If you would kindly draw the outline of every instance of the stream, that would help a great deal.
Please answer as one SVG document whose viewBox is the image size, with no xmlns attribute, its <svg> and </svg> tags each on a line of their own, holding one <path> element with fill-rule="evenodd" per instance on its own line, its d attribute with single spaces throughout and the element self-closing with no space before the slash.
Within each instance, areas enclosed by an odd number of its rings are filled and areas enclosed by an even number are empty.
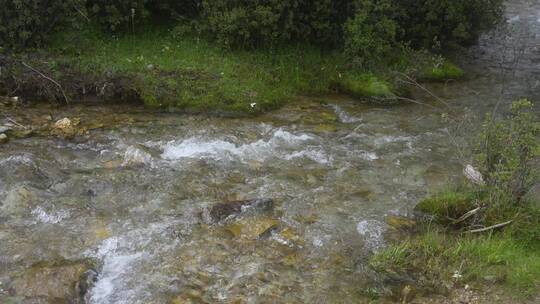
<svg viewBox="0 0 540 304">
<path fill-rule="evenodd" d="M 457 61 L 467 72 L 466 80 L 430 85 L 426 88 L 446 101 L 440 101 L 419 88 L 414 97 L 431 106 L 409 103 L 392 106 L 362 104 L 346 96 L 302 97 L 279 110 L 254 118 L 214 118 L 154 112 L 138 106 L 113 105 L 75 106 L 57 109 L 44 104 L 22 110 L 20 115 L 36 121 L 76 117 L 97 126 L 72 140 L 49 137 L 33 137 L 11 141 L 0 147 L 0 303 L 45 303 L 42 289 L 59 288 L 55 283 L 20 281 L 21 277 L 39 278 L 45 272 L 73 273 L 73 261 L 94 261 L 93 285 L 87 290 L 86 302 L 91 304 L 210 303 L 358 303 L 364 298 L 362 288 L 378 277 L 365 265 L 369 255 L 385 245 L 385 233 L 390 229 L 384 218 L 393 215 L 410 215 L 414 205 L 428 194 L 449 186 L 462 178 L 463 159 L 459 149 L 472 130 L 477 130 L 482 117 L 500 102 L 499 109 L 506 110 L 511 100 L 525 96 L 534 102 L 540 114 L 540 1 L 515 0 L 508 3 L 508 29 L 486 35 Z M 211 216 L 216 205 L 253 199 L 272 199 L 272 207 L 246 206 L 231 216 L 217 220 Z M 24 299 L 12 293 L 17 286 L 27 289 L 32 299 Z M 466 128 L 448 122 L 447 111 L 458 121 L 467 121 Z M 0 126 L 10 123 L 0 116 Z"/>
</svg>

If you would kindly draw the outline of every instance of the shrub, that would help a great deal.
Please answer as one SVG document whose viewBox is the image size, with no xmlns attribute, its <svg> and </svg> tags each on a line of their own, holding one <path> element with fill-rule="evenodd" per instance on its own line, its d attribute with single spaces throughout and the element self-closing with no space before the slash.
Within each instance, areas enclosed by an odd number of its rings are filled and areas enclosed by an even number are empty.
<svg viewBox="0 0 540 304">
<path fill-rule="evenodd" d="M 0 0 L 0 46 L 5 46 L 12 47 L 17 46 L 22 47 L 39 45 L 46 41 L 50 34 L 61 26 L 72 21 L 78 10 L 84 9 L 80 0 L 11 0 Z"/>
<path fill-rule="evenodd" d="M 150 0 L 147 5 L 147 9 L 153 14 L 162 17 L 173 18 L 177 19 L 194 18 L 199 16 L 202 5 L 202 0 L 183 0 L 179 1 L 171 0 Z"/>
<path fill-rule="evenodd" d="M 466 46 L 475 43 L 480 34 L 496 25 L 503 18 L 503 0 L 399 0 L 394 0 L 396 14 L 396 21 L 401 27 L 400 40 L 410 42 L 413 47 L 431 49 L 438 46 L 444 49 L 460 46 Z"/>
<path fill-rule="evenodd" d="M 518 202 L 537 181 L 539 176 L 538 161 L 540 154 L 540 145 L 538 139 L 540 132 L 540 124 L 537 117 L 533 111 L 533 106 L 530 101 L 523 99 L 512 103 L 510 116 L 504 119 L 495 120 L 492 115 L 488 115 L 480 139 L 477 152 L 477 159 L 482 173 L 488 184 L 493 190 L 509 195 L 513 201 Z"/>
<path fill-rule="evenodd" d="M 319 45 L 337 45 L 342 39 L 342 25 L 350 15 L 351 1 L 343 0 L 336 1 L 326 0 L 293 0 L 289 1 L 271 0 L 257 0 L 253 1 L 241 0 L 234 0 L 230 1 L 224 0 L 215 1 L 203 0 L 202 5 L 202 21 L 203 29 L 223 45 L 227 47 L 248 47 L 267 46 L 286 42 L 309 41 Z"/>
<path fill-rule="evenodd" d="M 491 28 L 502 20 L 503 12 L 502 0 L 355 0 L 355 16 L 347 21 L 344 28 L 345 51 L 356 66 L 364 67 L 368 65 L 373 65 L 382 60 L 385 64 L 394 60 L 401 60 L 393 54 L 402 54 L 405 45 L 414 49 L 446 50 L 460 46 L 466 46 L 475 42 L 480 34 Z"/>
<path fill-rule="evenodd" d="M 398 25 L 392 18 L 393 5 L 390 0 L 386 0 L 375 2 L 371 0 L 360 0 L 357 4 L 357 13 L 345 25 L 345 52 L 353 60 L 353 64 L 360 67 L 371 66 L 381 61 L 388 61 L 388 57 L 396 53 L 396 49 L 401 49 L 401 45 L 397 40 Z"/>
<path fill-rule="evenodd" d="M 103 26 L 103 28 L 109 31 L 116 31 L 133 29 L 137 23 L 141 22 L 149 15 L 145 5 L 149 1 L 147 0 L 86 0 L 86 6 L 88 11 L 93 19 Z"/>
</svg>

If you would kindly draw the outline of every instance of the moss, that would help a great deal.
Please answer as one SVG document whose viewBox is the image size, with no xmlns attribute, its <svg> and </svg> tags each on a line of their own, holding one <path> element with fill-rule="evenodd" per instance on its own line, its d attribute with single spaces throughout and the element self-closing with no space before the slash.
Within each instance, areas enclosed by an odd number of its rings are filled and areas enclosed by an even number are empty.
<svg viewBox="0 0 540 304">
<path fill-rule="evenodd" d="M 454 80 L 463 78 L 464 74 L 463 70 L 454 64 L 446 60 L 445 60 L 440 64 L 436 64 L 435 66 L 431 66 L 425 69 L 421 74 L 421 79 L 431 81 L 437 81 Z"/>
<path fill-rule="evenodd" d="M 452 219 L 456 219 L 474 207 L 473 204 L 475 198 L 480 195 L 476 193 L 453 191 L 449 190 L 424 199 L 416 205 L 415 210 L 434 216 L 439 223 L 448 223 Z"/>
<path fill-rule="evenodd" d="M 382 80 L 377 77 L 373 75 L 367 74 L 362 74 L 358 75 L 346 74 L 338 81 L 338 85 L 341 90 L 345 92 L 354 96 L 363 97 L 378 98 L 391 99 L 395 97 L 395 94 L 393 93 L 391 84 L 386 81 Z"/>
</svg>

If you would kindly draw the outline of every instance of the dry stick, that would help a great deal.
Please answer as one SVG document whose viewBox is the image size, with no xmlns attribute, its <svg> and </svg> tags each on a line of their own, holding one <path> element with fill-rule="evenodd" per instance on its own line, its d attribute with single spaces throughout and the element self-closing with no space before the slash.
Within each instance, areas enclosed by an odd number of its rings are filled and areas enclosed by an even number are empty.
<svg viewBox="0 0 540 304">
<path fill-rule="evenodd" d="M 463 233 L 476 233 L 483 232 L 506 226 L 513 222 L 512 220 L 506 222 L 498 224 L 483 228 L 479 229 L 470 230 Z"/>
<path fill-rule="evenodd" d="M 451 109 L 451 108 L 447 102 L 446 102 L 435 94 L 425 87 L 423 86 L 411 77 L 410 76 L 403 73 L 399 73 L 407 79 L 407 81 L 403 80 L 399 80 L 405 83 L 413 85 L 428 93 L 431 96 L 444 105 L 449 109 Z"/>
<path fill-rule="evenodd" d="M 51 78 L 47 76 L 42 73 L 24 62 L 22 62 L 23 65 L 28 68 L 40 75 L 42 77 L 50 81 L 56 85 L 58 87 L 62 94 L 67 104 L 69 104 L 69 100 L 66 95 L 62 87 L 58 82 Z"/>
<path fill-rule="evenodd" d="M 83 17 L 88 21 L 86 22 L 91 22 L 91 21 L 88 16 L 77 7 L 77 5 L 75 5 L 73 6 L 76 11 Z"/>
<path fill-rule="evenodd" d="M 479 212 L 482 208 L 483 207 L 479 207 L 469 211 L 460 217 L 460 218 L 453 220 L 452 224 L 454 224 L 454 225 L 464 221 L 475 214 Z"/>
<path fill-rule="evenodd" d="M 0 112 L 2 115 L 3 116 L 10 122 L 22 128 L 27 129 L 27 127 L 19 123 L 5 114 L 4 112 Z"/>
</svg>

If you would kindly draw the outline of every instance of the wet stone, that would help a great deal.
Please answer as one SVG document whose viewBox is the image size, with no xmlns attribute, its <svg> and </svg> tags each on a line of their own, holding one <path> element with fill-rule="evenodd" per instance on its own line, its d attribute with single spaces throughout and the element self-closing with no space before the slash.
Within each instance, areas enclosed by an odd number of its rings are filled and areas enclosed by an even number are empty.
<svg viewBox="0 0 540 304">
<path fill-rule="evenodd" d="M 87 292 L 97 280 L 97 273 L 93 268 L 93 264 L 90 260 L 70 261 L 61 259 L 56 261 L 39 262 L 33 265 L 15 278 L 11 284 L 9 289 L 11 294 L 29 301 L 40 299 L 39 303 L 70 303 L 81 304 L 86 302 L 85 299 Z"/>
<path fill-rule="evenodd" d="M 391 215 L 393 216 L 387 216 L 386 219 L 386 223 L 391 227 L 395 229 L 402 230 L 410 230 L 416 227 L 417 223 L 415 220 L 400 216 L 395 216 Z"/>
<path fill-rule="evenodd" d="M 233 237 L 242 239 L 253 240 L 263 236 L 268 232 L 278 227 L 279 221 L 275 219 L 267 217 L 248 217 L 248 218 L 240 220 L 234 223 L 228 225 L 224 228 L 233 235 Z"/>
<path fill-rule="evenodd" d="M 34 131 L 30 129 L 13 129 L 9 131 L 8 130 L 8 135 L 10 135 L 12 137 L 22 139 L 30 137 L 34 134 Z"/>
<path fill-rule="evenodd" d="M 213 221 L 218 222 L 227 218 L 233 215 L 237 215 L 249 209 L 263 212 L 267 212 L 272 210 L 274 206 L 274 201 L 271 199 L 253 199 L 251 200 L 245 200 L 226 202 L 217 204 L 212 207 L 210 211 L 210 216 Z"/>
<path fill-rule="evenodd" d="M 74 119 L 64 118 L 55 122 L 51 130 L 51 135 L 67 139 L 73 138 L 75 136 L 84 133 L 84 131 L 77 128 L 80 122 L 80 119 Z"/>
<path fill-rule="evenodd" d="M 8 135 L 6 135 L 2 133 L 1 135 L 0 133 L 0 144 L 4 144 L 8 142 L 9 140 L 7 136 Z"/>
<path fill-rule="evenodd" d="M 0 126 L 0 133 L 5 133 L 11 130 L 11 128 L 6 126 Z"/>
</svg>

